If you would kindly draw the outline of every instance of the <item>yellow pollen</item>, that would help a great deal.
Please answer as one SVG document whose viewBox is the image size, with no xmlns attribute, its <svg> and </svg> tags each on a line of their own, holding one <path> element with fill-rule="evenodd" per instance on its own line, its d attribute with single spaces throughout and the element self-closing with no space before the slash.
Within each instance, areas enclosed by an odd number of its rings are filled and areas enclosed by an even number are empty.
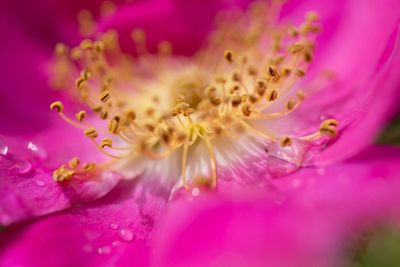
<svg viewBox="0 0 400 267">
<path fill-rule="evenodd" d="M 91 139 L 96 138 L 98 135 L 97 131 L 95 131 L 97 130 L 93 128 L 89 128 L 84 131 L 85 136 L 86 136 Z"/>
<path fill-rule="evenodd" d="M 76 169 L 80 163 L 80 162 L 79 158 L 75 157 L 73 158 L 69 161 L 69 164 L 68 164 L 71 169 Z"/>
<path fill-rule="evenodd" d="M 71 179 L 75 172 L 76 171 L 68 169 L 64 166 L 66 165 L 62 165 L 62 166 L 53 172 L 53 179 L 58 182 L 62 182 Z"/>
<path fill-rule="evenodd" d="M 86 112 L 82 110 L 83 111 L 79 111 L 76 115 L 76 119 L 80 122 L 81 122 L 85 119 L 86 115 Z"/>
<path fill-rule="evenodd" d="M 50 106 L 51 111 L 52 110 L 56 110 L 58 112 L 62 112 L 64 108 L 62 102 L 58 101 L 55 101 L 57 102 L 53 102 Z"/>
</svg>

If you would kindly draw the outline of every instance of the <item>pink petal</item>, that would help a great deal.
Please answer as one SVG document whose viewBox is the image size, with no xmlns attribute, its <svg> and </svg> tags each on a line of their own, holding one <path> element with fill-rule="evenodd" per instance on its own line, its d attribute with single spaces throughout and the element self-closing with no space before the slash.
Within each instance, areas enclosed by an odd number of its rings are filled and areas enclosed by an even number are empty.
<svg viewBox="0 0 400 267">
<path fill-rule="evenodd" d="M 6 245 L 0 252 L 0 266 L 8 266 L 25 265 L 35 267 L 66 266 L 83 266 L 87 267 L 96 266 L 148 266 L 148 247 L 147 240 L 149 235 L 158 219 L 166 201 L 165 195 L 153 186 L 146 185 L 146 177 L 141 181 L 123 181 L 115 189 L 102 199 L 86 204 L 77 205 L 68 210 L 19 227 L 6 228 L 4 233 L 0 233 L 0 247 Z"/>
<path fill-rule="evenodd" d="M 159 1 L 140 2 L 136 5 L 131 5 L 119 8 L 115 15 L 109 19 L 104 21 L 100 26 L 100 30 L 114 29 L 118 30 L 122 47 L 126 51 L 134 52 L 134 45 L 130 37 L 130 32 L 135 28 L 142 28 L 147 34 L 147 41 L 150 51 L 155 51 L 158 43 L 162 41 L 168 41 L 172 43 L 174 52 L 178 54 L 192 54 L 203 44 L 214 22 L 214 17 L 219 9 L 223 6 L 221 1 L 208 1 L 206 5 L 203 1 L 194 1 L 189 4 L 185 1 L 169 1 L 157 0 Z"/>
<path fill-rule="evenodd" d="M 114 187 L 120 179 L 120 175 L 109 172 L 100 173 L 95 177 L 75 177 L 71 180 L 63 183 L 57 183 L 52 178 L 52 170 L 43 166 L 43 162 L 37 157 L 36 153 L 41 153 L 41 151 L 28 151 L 32 148 L 26 148 L 25 157 L 16 157 L 10 153 L 8 156 L 0 156 L 0 189 L 0 225 L 7 225 L 36 216 L 44 215 L 65 209 L 74 204 L 90 201 L 102 197 Z M 35 144 L 30 143 L 31 146 Z"/>
<path fill-rule="evenodd" d="M 281 194 L 266 196 L 251 192 L 241 196 L 230 197 L 204 195 L 191 201 L 181 200 L 171 205 L 153 241 L 155 255 L 154 266 L 245 266 L 312 267 L 343 266 L 349 243 L 359 234 L 380 222 L 393 222 L 392 219 L 399 219 L 400 187 L 399 175 L 397 170 L 400 159 L 400 148 L 375 148 L 366 151 L 358 157 L 340 165 L 333 166 L 325 169 L 323 175 L 319 169 L 305 169 L 275 184 L 281 189 Z"/>
<path fill-rule="evenodd" d="M 307 1 L 300 6 L 312 6 L 311 2 L 321 13 L 323 28 L 326 23 L 330 37 L 323 31 L 322 38 L 317 40 L 317 53 L 315 57 L 315 62 L 310 70 L 310 75 L 315 75 L 325 70 L 333 70 L 337 76 L 337 81 L 313 95 L 305 101 L 300 110 L 276 126 L 282 131 L 286 129 L 293 131 L 292 124 L 296 123 L 295 131 L 310 132 L 312 127 L 316 128 L 322 119 L 334 118 L 339 121 L 341 133 L 337 141 L 330 145 L 321 155 L 317 154 L 311 156 L 310 164 L 325 164 L 343 159 L 356 154 L 373 140 L 381 128 L 393 114 L 395 105 L 399 102 L 397 95 L 400 84 L 400 79 L 394 70 L 400 65 L 398 28 L 400 16 L 397 11 L 400 7 L 398 1 L 369 2 L 353 0 L 342 3 L 336 10 L 340 10 L 340 15 L 332 11 L 328 12 L 322 6 L 313 1 Z"/>
</svg>

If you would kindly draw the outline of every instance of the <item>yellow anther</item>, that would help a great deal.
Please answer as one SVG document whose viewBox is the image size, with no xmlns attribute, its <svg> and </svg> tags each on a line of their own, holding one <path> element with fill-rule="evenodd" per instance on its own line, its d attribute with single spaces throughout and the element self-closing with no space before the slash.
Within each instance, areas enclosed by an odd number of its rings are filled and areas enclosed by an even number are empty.
<svg viewBox="0 0 400 267">
<path fill-rule="evenodd" d="M 291 45 L 289 49 L 292 54 L 297 54 L 302 52 L 302 50 L 303 52 L 305 48 L 304 44 L 300 43 L 296 43 L 292 45 Z"/>
<path fill-rule="evenodd" d="M 292 145 L 292 139 L 289 137 L 285 137 L 280 140 L 280 144 L 282 147 L 286 147 Z"/>
<path fill-rule="evenodd" d="M 71 56 L 72 60 L 78 60 L 82 58 L 83 53 L 82 50 L 78 47 L 76 47 L 72 49 L 71 52 Z"/>
<path fill-rule="evenodd" d="M 108 118 L 108 111 L 106 109 L 102 109 L 100 112 L 99 117 L 104 120 Z"/>
<path fill-rule="evenodd" d="M 232 80 L 236 82 L 240 82 L 241 80 L 241 76 L 239 72 L 235 71 L 232 73 Z"/>
<path fill-rule="evenodd" d="M 274 67 L 272 66 L 268 66 L 267 69 L 267 77 L 268 79 L 273 81 L 275 82 L 279 81 L 280 77 L 278 70 Z"/>
<path fill-rule="evenodd" d="M 296 75 L 299 77 L 304 77 L 305 75 L 306 74 L 304 69 L 299 68 L 299 69 L 296 70 Z"/>
<path fill-rule="evenodd" d="M 224 52 L 224 56 L 225 60 L 226 60 L 230 63 L 233 63 L 234 60 L 233 53 L 231 50 L 227 50 Z"/>
<path fill-rule="evenodd" d="M 131 37 L 135 42 L 140 43 L 144 42 L 146 38 L 146 36 L 145 32 L 141 29 L 134 29 L 131 33 Z"/>
<path fill-rule="evenodd" d="M 120 117 L 118 116 L 114 116 L 116 117 L 113 117 L 110 121 L 108 125 L 108 129 L 110 133 L 116 134 L 118 132 L 120 123 Z"/>
<path fill-rule="evenodd" d="M 87 172 L 91 171 L 95 169 L 96 165 L 95 163 L 84 163 L 83 166 L 83 170 Z"/>
<path fill-rule="evenodd" d="M 207 96 L 215 95 L 215 93 L 217 89 L 215 86 L 207 86 L 204 91 Z"/>
<path fill-rule="evenodd" d="M 71 169 L 76 169 L 80 163 L 80 159 L 77 157 L 72 158 L 69 162 L 69 164 L 68 164 Z"/>
<path fill-rule="evenodd" d="M 143 126 L 150 132 L 154 132 L 156 128 L 153 124 L 148 123 Z"/>
<path fill-rule="evenodd" d="M 130 121 L 132 121 L 136 119 L 136 114 L 133 110 L 129 110 L 125 112 L 125 117 Z"/>
<path fill-rule="evenodd" d="M 251 103 L 255 104 L 254 103 L 258 101 L 259 98 L 255 95 L 254 94 L 250 94 L 248 97 L 248 99 Z"/>
<path fill-rule="evenodd" d="M 95 41 L 93 44 L 96 52 L 101 53 L 104 51 L 104 47 L 105 47 L 103 42 L 101 41 Z"/>
<path fill-rule="evenodd" d="M 220 84 L 225 84 L 227 81 L 227 79 L 223 76 L 220 75 L 215 77 L 215 81 Z"/>
<path fill-rule="evenodd" d="M 243 115 L 248 116 L 246 117 L 250 116 L 250 115 L 252 111 L 251 112 L 251 108 L 249 104 L 244 104 L 242 107 L 242 111 Z"/>
<path fill-rule="evenodd" d="M 166 41 L 163 41 L 158 44 L 158 50 L 161 54 L 165 54 L 168 55 L 172 53 L 172 44 L 170 42 Z"/>
<path fill-rule="evenodd" d="M 237 107 L 238 106 L 242 103 L 242 99 L 241 96 L 237 95 L 236 95 L 232 96 L 232 98 L 231 103 L 233 107 Z"/>
<path fill-rule="evenodd" d="M 112 140 L 108 138 L 106 138 L 102 140 L 101 141 L 99 145 L 101 148 L 102 149 L 104 149 L 104 147 L 110 147 L 111 149 L 112 145 Z"/>
<path fill-rule="evenodd" d="M 89 70 L 83 70 L 80 74 L 80 76 L 84 78 L 85 80 L 89 80 L 91 78 L 92 74 Z"/>
<path fill-rule="evenodd" d="M 219 97 L 211 96 L 209 98 L 210 103 L 216 106 L 220 105 L 222 101 Z"/>
<path fill-rule="evenodd" d="M 77 120 L 80 122 L 82 122 L 86 117 L 86 112 L 83 110 L 80 111 L 75 115 Z"/>
<path fill-rule="evenodd" d="M 66 54 L 68 50 L 67 46 L 65 44 L 61 43 L 57 43 L 55 47 L 55 52 L 57 56 L 59 56 L 66 55 Z"/>
<path fill-rule="evenodd" d="M 102 106 L 96 106 L 92 108 L 93 112 L 97 113 L 102 111 L 103 110 Z"/>
<path fill-rule="evenodd" d="M 288 100 L 290 101 L 287 101 L 286 105 L 286 109 L 289 111 L 290 111 L 295 107 L 296 103 L 296 102 L 292 100 Z"/>
<path fill-rule="evenodd" d="M 254 66 L 249 66 L 248 70 L 248 74 L 251 76 L 257 76 L 258 72 L 257 68 Z"/>
<path fill-rule="evenodd" d="M 111 97 L 110 93 L 109 91 L 105 91 L 101 93 L 99 97 L 100 101 L 104 103 L 106 103 Z"/>
<path fill-rule="evenodd" d="M 78 89 L 84 89 L 86 85 L 86 79 L 84 77 L 80 77 L 76 79 L 75 84 Z"/>
<path fill-rule="evenodd" d="M 194 113 L 194 109 L 190 108 L 187 108 L 183 110 L 182 113 L 185 117 L 187 117 Z"/>
<path fill-rule="evenodd" d="M 271 65 L 278 66 L 285 60 L 285 57 L 282 55 L 278 55 L 274 58 L 270 59 L 270 61 L 269 61 Z"/>
<path fill-rule="evenodd" d="M 306 51 L 304 54 L 304 60 L 308 63 L 312 61 L 313 57 L 312 53 L 310 51 Z"/>
<path fill-rule="evenodd" d="M 300 90 L 296 92 L 296 94 L 300 101 L 304 101 L 304 100 L 306 96 L 304 91 Z"/>
<path fill-rule="evenodd" d="M 311 23 L 317 21 L 319 18 L 318 14 L 314 11 L 309 11 L 306 15 L 306 21 Z"/>
<path fill-rule="evenodd" d="M 284 77 L 288 77 L 292 72 L 292 70 L 290 68 L 286 67 L 282 69 L 282 76 Z"/>
<path fill-rule="evenodd" d="M 52 176 L 55 181 L 60 182 L 62 182 L 71 179 L 75 173 L 75 171 L 66 168 L 65 165 L 62 165 L 61 167 L 54 171 Z"/>
<path fill-rule="evenodd" d="M 50 109 L 52 110 L 56 110 L 58 112 L 62 112 L 64 108 L 62 102 L 60 101 L 56 101 L 52 103 L 51 102 Z"/>
<path fill-rule="evenodd" d="M 277 90 L 273 89 L 274 90 L 269 90 L 271 91 L 267 92 L 266 98 L 268 102 L 270 102 L 274 101 L 278 98 L 278 94 Z"/>
<path fill-rule="evenodd" d="M 256 91 L 258 95 L 263 96 L 267 88 L 267 84 L 262 80 L 258 80 L 256 86 Z"/>
<path fill-rule="evenodd" d="M 336 120 L 334 119 L 329 119 L 324 121 L 323 121 L 320 126 L 319 133 L 320 131 L 320 134 L 331 137 L 336 137 L 337 135 L 337 128 L 338 124 Z"/>
<path fill-rule="evenodd" d="M 94 128 L 89 128 L 84 131 L 85 136 L 87 136 L 89 138 L 93 139 L 97 137 L 98 135 L 97 130 Z"/>
<path fill-rule="evenodd" d="M 292 37 L 296 37 L 295 38 L 299 36 L 299 32 L 297 28 L 293 27 L 289 29 L 289 33 Z"/>
<path fill-rule="evenodd" d="M 88 39 L 84 39 L 84 41 L 83 39 L 79 45 L 80 48 L 85 50 L 90 49 L 94 48 L 93 47 L 93 41 L 92 41 Z"/>
</svg>

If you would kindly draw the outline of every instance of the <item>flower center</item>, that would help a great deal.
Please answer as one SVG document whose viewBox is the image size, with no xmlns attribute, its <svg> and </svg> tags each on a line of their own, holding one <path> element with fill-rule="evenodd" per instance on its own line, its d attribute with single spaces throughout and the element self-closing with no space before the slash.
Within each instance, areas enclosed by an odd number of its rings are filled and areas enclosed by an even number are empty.
<svg viewBox="0 0 400 267">
<path fill-rule="evenodd" d="M 307 69 L 313 57 L 315 35 L 319 30 L 316 13 L 307 14 L 305 22 L 299 26 L 276 25 L 280 5 L 274 1 L 268 8 L 263 3 L 255 3 L 244 13 L 228 12 L 219 16 L 218 27 L 211 35 L 209 44 L 192 57 L 185 58 L 172 55 L 172 45 L 167 42 L 160 43 L 158 54 L 148 54 L 146 46 L 146 34 L 140 29 L 132 30 L 132 38 L 137 50 L 138 55 L 135 59 L 121 52 L 116 32 L 110 31 L 101 34 L 94 40 L 84 39 L 78 47 L 70 49 L 62 44 L 56 45 L 53 86 L 60 88 L 76 88 L 70 91 L 88 107 L 78 111 L 74 119 L 65 114 L 63 104 L 59 101 L 52 103 L 51 108 L 70 124 L 83 130 L 85 134 L 102 153 L 113 159 L 110 163 L 96 165 L 92 163 L 80 165 L 79 159 L 75 158 L 55 171 L 53 176 L 56 181 L 64 181 L 79 173 L 121 166 L 121 162 L 147 158 L 147 165 L 172 156 L 180 160 L 182 185 L 188 189 L 190 181 L 201 180 L 214 188 L 217 184 L 218 157 L 225 148 L 220 144 L 223 139 L 231 139 L 231 144 L 244 137 L 274 142 L 283 147 L 291 146 L 293 137 L 267 131 L 269 120 L 281 118 L 296 110 L 306 97 L 306 92 L 295 87 L 296 83 L 306 75 Z M 324 136 L 335 137 L 337 124 L 336 120 L 330 119 L 322 122 L 318 131 L 305 136 L 295 136 L 307 142 L 312 142 Z M 191 161 L 199 161 L 206 158 L 209 164 L 194 171 L 187 168 Z M 90 121 L 89 112 L 97 116 L 101 120 Z M 78 77 L 73 85 L 70 80 L 73 76 Z"/>
</svg>

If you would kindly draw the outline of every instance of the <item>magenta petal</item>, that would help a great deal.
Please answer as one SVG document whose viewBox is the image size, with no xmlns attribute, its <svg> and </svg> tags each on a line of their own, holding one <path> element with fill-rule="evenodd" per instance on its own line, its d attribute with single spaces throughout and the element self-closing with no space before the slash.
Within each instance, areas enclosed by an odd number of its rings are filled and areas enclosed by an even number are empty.
<svg viewBox="0 0 400 267">
<path fill-rule="evenodd" d="M 154 266 L 178 267 L 183 266 L 264 266 L 291 267 L 319 267 L 344 266 L 341 261 L 346 259 L 344 255 L 348 250 L 351 239 L 377 223 L 398 221 L 400 212 L 400 177 L 397 170 L 400 159 L 400 148 L 375 147 L 367 150 L 358 157 L 340 165 L 321 170 L 316 168 L 304 169 L 293 175 L 277 182 L 277 186 L 281 188 L 281 193 L 272 196 L 258 195 L 253 193 L 235 199 L 218 196 L 203 196 L 188 202 L 183 200 L 172 204 L 154 239 L 155 253 Z"/>
<path fill-rule="evenodd" d="M 86 177 L 81 180 L 77 178 L 63 183 L 57 183 L 52 178 L 52 171 L 42 168 L 39 163 L 28 161 L 30 160 L 9 159 L 0 155 L 0 225 L 6 225 L 33 217 L 47 214 L 62 210 L 69 207 L 74 204 L 85 202 L 96 199 L 103 196 L 113 188 L 120 179 L 119 175 L 109 172 L 102 173 L 95 177 Z"/>
<path fill-rule="evenodd" d="M 323 165 L 336 160 L 340 160 L 356 154 L 370 143 L 371 143 L 389 118 L 396 111 L 398 102 L 398 94 L 400 86 L 400 78 L 396 70 L 400 68 L 400 28 L 396 33 L 396 38 L 392 52 L 386 62 L 377 68 L 376 78 L 369 80 L 370 84 L 357 94 L 355 96 L 359 101 L 357 105 L 350 106 L 345 107 L 346 111 L 342 112 L 337 118 L 344 123 L 346 127 L 342 128 L 342 132 L 337 141 L 316 157 L 310 160 L 314 164 L 318 164 Z"/>
<path fill-rule="evenodd" d="M 207 1 L 207 5 L 202 1 L 195 1 L 189 5 L 187 1 L 165 1 L 160 0 L 156 1 L 144 1 L 134 5 L 130 5 L 122 7 L 109 19 L 105 20 L 100 26 L 100 30 L 115 29 L 119 32 L 121 44 L 124 50 L 132 52 L 135 46 L 130 38 L 130 32 L 135 28 L 142 28 L 147 34 L 147 42 L 150 50 L 155 51 L 159 42 L 164 41 L 168 41 L 172 43 L 174 52 L 178 54 L 193 54 L 204 42 L 206 37 L 214 23 L 214 17 L 216 13 L 222 6 L 221 1 Z"/>
<path fill-rule="evenodd" d="M 148 266 L 148 250 L 147 239 L 159 216 L 166 201 L 165 195 L 154 188 L 142 184 L 147 181 L 144 176 L 144 181 L 126 181 L 122 182 L 104 198 L 87 204 L 78 205 L 61 213 L 55 214 L 32 223 L 16 228 L 6 228 L 4 233 L 0 233 L 0 247 L 6 245 L 0 251 L 0 266 L 13 266 L 50 267 L 54 266 L 63 267 L 73 266 L 77 267 L 135 266 Z"/>
</svg>

